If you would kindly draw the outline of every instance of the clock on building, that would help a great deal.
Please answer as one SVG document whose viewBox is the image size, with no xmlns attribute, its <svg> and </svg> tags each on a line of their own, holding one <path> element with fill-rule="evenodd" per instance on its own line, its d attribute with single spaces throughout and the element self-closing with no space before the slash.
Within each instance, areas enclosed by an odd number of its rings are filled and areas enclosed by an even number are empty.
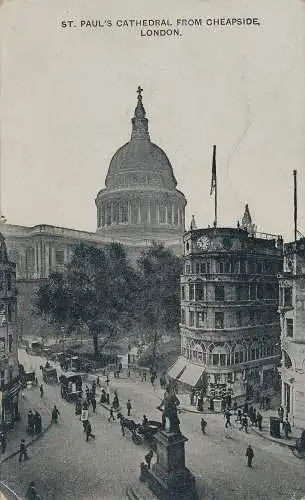
<svg viewBox="0 0 305 500">
<path fill-rule="evenodd" d="M 200 236 L 202 237 L 198 238 L 197 243 L 198 248 L 202 249 L 203 250 L 207 250 L 210 246 L 211 243 L 209 238 L 206 236 Z"/>
</svg>

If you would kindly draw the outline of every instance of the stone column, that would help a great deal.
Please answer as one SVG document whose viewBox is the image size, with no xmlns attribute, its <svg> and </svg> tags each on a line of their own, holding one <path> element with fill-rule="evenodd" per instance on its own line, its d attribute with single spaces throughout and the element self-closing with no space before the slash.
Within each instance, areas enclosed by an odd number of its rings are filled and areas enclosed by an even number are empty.
<svg viewBox="0 0 305 500">
<path fill-rule="evenodd" d="M 148 203 L 148 208 L 147 221 L 150 226 L 151 222 L 151 201 L 149 198 Z"/>
<path fill-rule="evenodd" d="M 165 223 L 168 224 L 168 207 L 166 203 L 165 206 Z"/>
<path fill-rule="evenodd" d="M 50 249 L 48 244 L 45 244 L 45 272 L 46 277 L 49 277 L 50 271 L 49 261 L 49 257 Z"/>
<path fill-rule="evenodd" d="M 139 198 L 138 203 L 138 212 L 137 223 L 140 224 L 141 224 L 141 201 Z"/>
<path fill-rule="evenodd" d="M 113 223 L 113 220 L 114 206 L 113 202 L 111 202 L 110 207 L 110 225 L 114 224 Z"/>
<path fill-rule="evenodd" d="M 160 224 L 160 212 L 159 201 L 157 201 L 156 204 L 156 223 L 159 224 Z"/>
<path fill-rule="evenodd" d="M 173 202 L 172 205 L 172 225 L 174 225 L 174 220 L 175 210 L 175 206 Z"/>
<path fill-rule="evenodd" d="M 128 224 L 131 224 L 131 202 L 132 201 L 128 200 Z"/>
</svg>

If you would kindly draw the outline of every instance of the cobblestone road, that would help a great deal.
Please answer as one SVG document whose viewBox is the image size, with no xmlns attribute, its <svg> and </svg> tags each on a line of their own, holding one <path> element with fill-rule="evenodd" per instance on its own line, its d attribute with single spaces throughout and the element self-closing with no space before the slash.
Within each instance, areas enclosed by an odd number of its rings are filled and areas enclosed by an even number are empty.
<svg viewBox="0 0 305 500">
<path fill-rule="evenodd" d="M 2 477 L 9 485 L 14 486 L 18 494 L 23 495 L 30 479 L 36 482 L 44 500 L 70 499 L 97 500 L 125 499 L 125 489 L 128 484 L 136 482 L 139 474 L 139 465 L 146 451 L 145 445 L 135 446 L 129 437 L 122 437 L 118 423 L 109 423 L 107 419 L 107 411 L 98 405 L 97 414 L 90 418 L 97 438 L 86 444 L 81 424 L 74 414 L 74 406 L 62 400 L 59 393 L 59 386 L 45 386 L 45 396 L 51 406 L 57 404 L 61 413 L 58 427 L 53 426 L 44 437 L 30 448 L 30 461 L 21 464 L 14 458 L 2 465 Z M 300 500 L 305 494 L 305 485 L 304 462 L 295 458 L 289 450 L 264 440 L 250 431 L 248 435 L 240 431 L 233 420 L 233 426 L 228 430 L 224 428 L 224 419 L 222 415 L 209 415 L 205 417 L 208 422 L 207 435 L 203 437 L 200 431 L 200 415 L 183 412 L 180 416 L 182 432 L 189 438 L 186 448 L 186 457 L 187 465 L 196 476 L 200 497 L 209 500 L 248 500 L 252 499 L 277 500 Z M 132 416 L 138 422 L 144 413 L 151 418 L 160 420 L 160 412 L 155 408 L 160 402 L 149 382 L 126 380 L 111 380 L 111 388 L 117 387 L 124 414 L 126 402 L 129 397 L 133 405 Z M 255 454 L 253 470 L 246 467 L 245 451 L 248 444 L 252 445 Z M 31 358 L 33 366 L 41 364 L 39 358 Z"/>
</svg>

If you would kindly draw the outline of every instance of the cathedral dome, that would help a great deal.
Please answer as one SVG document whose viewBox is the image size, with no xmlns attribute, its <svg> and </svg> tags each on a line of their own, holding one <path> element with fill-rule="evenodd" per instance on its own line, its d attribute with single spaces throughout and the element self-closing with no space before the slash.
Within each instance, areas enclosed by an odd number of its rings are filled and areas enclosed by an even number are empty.
<svg viewBox="0 0 305 500">
<path fill-rule="evenodd" d="M 177 184 L 171 164 L 165 152 L 158 146 L 150 141 L 148 129 L 148 122 L 142 100 L 141 89 L 138 89 L 138 100 L 134 116 L 132 119 L 132 133 L 130 141 L 121 147 L 114 155 L 111 161 L 105 182 L 106 188 L 117 189 L 129 187 L 143 186 L 162 189 L 174 190 Z"/>
</svg>

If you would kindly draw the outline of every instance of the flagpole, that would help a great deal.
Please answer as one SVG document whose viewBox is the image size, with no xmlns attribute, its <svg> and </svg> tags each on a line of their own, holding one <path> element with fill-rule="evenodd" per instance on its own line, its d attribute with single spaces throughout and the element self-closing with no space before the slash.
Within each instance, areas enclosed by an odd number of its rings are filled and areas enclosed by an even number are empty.
<svg viewBox="0 0 305 500">
<path fill-rule="evenodd" d="M 297 171 L 295 170 L 293 170 L 294 186 L 294 241 L 298 240 L 297 239 Z"/>
<path fill-rule="evenodd" d="M 216 173 L 215 176 L 215 191 L 214 202 L 215 208 L 214 206 L 215 211 L 214 224 L 215 229 L 217 226 L 217 182 Z"/>
</svg>

